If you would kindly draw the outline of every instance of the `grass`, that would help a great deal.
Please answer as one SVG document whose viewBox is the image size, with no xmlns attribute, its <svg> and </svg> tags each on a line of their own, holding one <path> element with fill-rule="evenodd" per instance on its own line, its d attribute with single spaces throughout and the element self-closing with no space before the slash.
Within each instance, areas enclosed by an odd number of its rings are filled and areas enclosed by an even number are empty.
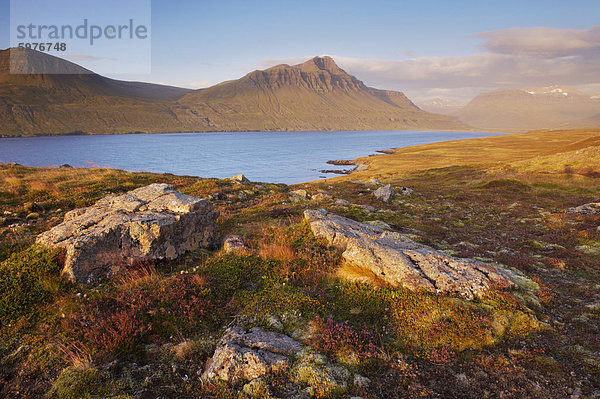
<svg viewBox="0 0 600 399">
<path fill-rule="evenodd" d="M 334 200 L 289 202 L 285 185 L 236 184 L 223 180 L 98 169 L 39 169 L 14 166 L 0 166 L 1 251 L 2 310 L 7 324 L 1 326 L 0 393 L 9 397 L 17 390 L 34 397 L 50 392 L 50 397 L 133 397 L 137 386 L 166 396 L 201 397 L 240 397 L 239 388 L 218 384 L 204 387 L 196 376 L 225 328 L 233 323 L 281 331 L 309 345 L 332 361 L 373 380 L 369 389 L 349 388 L 348 395 L 407 398 L 430 397 L 567 397 L 578 388 L 589 397 L 600 384 L 597 298 L 600 294 L 599 253 L 581 249 L 598 247 L 600 216 L 563 213 L 566 208 L 596 200 L 600 183 L 593 173 L 547 173 L 538 157 L 570 157 L 573 165 L 595 145 L 597 132 L 546 132 L 472 140 L 485 148 L 474 147 L 462 165 L 459 142 L 417 147 L 370 159 L 373 174 L 394 185 L 414 188 L 414 193 L 384 204 L 372 196 L 373 187 L 347 182 L 367 175 L 362 173 L 301 186 L 311 193 L 326 191 Z M 86 206 L 109 193 L 119 193 L 153 182 L 168 182 L 187 194 L 208 197 L 220 213 L 217 235 L 240 234 L 252 250 L 243 255 L 196 250 L 175 261 L 142 265 L 95 288 L 63 284 L 58 276 L 57 254 L 29 246 L 37 233 L 61 221 L 65 212 L 77 206 Z M 346 280 L 341 273 L 341 254 L 315 238 L 301 216 L 304 209 L 319 207 L 362 221 L 381 221 L 418 241 L 457 256 L 479 259 L 516 270 L 528 278 L 526 287 L 516 292 L 493 292 L 474 301 Z M 279 394 L 301 388 L 286 373 L 267 377 L 271 391 Z M 337 198 L 382 210 L 374 213 L 355 206 L 334 205 Z M 426 162 L 413 162 L 420 154 L 431 155 Z M 586 158 L 587 168 L 598 169 L 593 158 Z M 26 218 L 32 212 L 38 213 L 38 218 Z M 22 375 L 34 383 L 24 384 Z"/>
</svg>

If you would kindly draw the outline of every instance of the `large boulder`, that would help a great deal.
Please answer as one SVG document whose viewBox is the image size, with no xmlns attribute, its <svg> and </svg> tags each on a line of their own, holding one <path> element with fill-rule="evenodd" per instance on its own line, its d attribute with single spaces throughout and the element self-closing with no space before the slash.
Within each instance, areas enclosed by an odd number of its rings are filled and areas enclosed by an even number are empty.
<svg viewBox="0 0 600 399">
<path fill-rule="evenodd" d="M 390 184 L 384 186 L 377 189 L 373 194 L 376 197 L 380 199 L 386 203 L 390 203 L 394 195 L 394 190 Z"/>
<path fill-rule="evenodd" d="M 208 360 L 202 376 L 204 381 L 213 381 L 220 380 L 234 384 L 255 379 L 269 373 L 287 370 L 290 366 L 290 357 L 301 349 L 301 344 L 286 335 L 273 332 L 266 332 L 256 326 L 248 332 L 240 327 L 232 327 L 227 330 L 219 342 L 212 358 Z"/>
<path fill-rule="evenodd" d="M 323 238 L 331 245 L 343 249 L 342 256 L 346 263 L 363 270 L 368 274 L 393 286 L 402 286 L 412 290 L 422 290 L 438 293 L 457 293 L 469 299 L 482 294 L 492 288 L 505 288 L 514 287 L 515 283 L 507 273 L 492 265 L 469 259 L 458 259 L 413 241 L 406 236 L 396 232 L 385 231 L 377 227 L 358 222 L 320 209 L 305 211 L 304 215 L 316 237 Z"/>
<path fill-rule="evenodd" d="M 39 235 L 37 239 L 38 243 L 46 246 L 63 248 L 67 251 L 63 272 L 70 279 L 89 284 L 95 283 L 116 273 L 123 267 L 143 260 L 173 259 L 187 251 L 200 247 L 212 246 L 218 212 L 213 211 L 208 200 L 181 194 L 168 184 L 152 184 L 121 195 L 110 195 L 100 200 L 92 206 L 71 211 L 66 214 L 63 222 L 50 230 Z"/>
</svg>

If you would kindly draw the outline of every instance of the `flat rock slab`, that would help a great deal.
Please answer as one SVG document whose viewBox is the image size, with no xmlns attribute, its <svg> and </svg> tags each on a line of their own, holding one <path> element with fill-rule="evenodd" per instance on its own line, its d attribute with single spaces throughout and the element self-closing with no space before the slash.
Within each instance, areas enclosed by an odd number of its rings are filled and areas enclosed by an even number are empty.
<svg viewBox="0 0 600 399">
<path fill-rule="evenodd" d="M 315 236 L 324 239 L 331 245 L 342 249 L 345 262 L 361 269 L 392 286 L 402 286 L 412 290 L 422 290 L 438 293 L 458 293 L 469 300 L 482 294 L 492 288 L 511 288 L 516 286 L 509 275 L 495 266 L 469 259 L 458 259 L 413 241 L 404 235 L 396 232 L 385 231 L 377 227 L 358 222 L 320 209 L 304 211 L 304 216 L 308 221 Z"/>
<path fill-rule="evenodd" d="M 301 349 L 301 344 L 286 335 L 273 332 L 266 332 L 256 326 L 248 332 L 239 326 L 227 329 L 219 342 L 212 358 L 208 360 L 202 378 L 208 381 L 219 380 L 234 383 L 251 380 L 272 372 L 282 371 L 290 367 L 290 357 Z"/>
<path fill-rule="evenodd" d="M 596 202 L 594 203 L 589 203 L 576 207 L 568 208 L 566 212 L 569 213 L 579 214 L 584 215 L 589 215 L 600 214 L 600 202 Z"/>
<path fill-rule="evenodd" d="M 67 251 L 63 273 L 70 279 L 89 284 L 96 283 L 120 271 L 122 267 L 144 260 L 173 259 L 189 250 L 212 245 L 218 212 L 212 210 L 210 203 L 206 200 L 182 194 L 166 184 L 152 184 L 121 195 L 110 195 L 100 200 L 92 206 L 71 211 L 66 214 L 63 222 L 50 230 L 39 235 L 37 239 L 38 243 L 46 246 L 63 248 Z"/>
</svg>

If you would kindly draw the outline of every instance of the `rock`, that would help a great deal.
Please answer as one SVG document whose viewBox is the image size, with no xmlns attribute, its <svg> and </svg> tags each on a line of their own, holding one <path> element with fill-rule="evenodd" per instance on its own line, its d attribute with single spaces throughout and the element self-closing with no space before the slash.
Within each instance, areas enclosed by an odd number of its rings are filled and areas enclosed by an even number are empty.
<svg viewBox="0 0 600 399">
<path fill-rule="evenodd" d="M 368 164 L 360 164 L 360 162 L 354 170 L 356 172 L 365 171 L 369 169 Z"/>
<path fill-rule="evenodd" d="M 306 200 L 310 198 L 310 197 L 307 191 L 303 189 L 299 189 L 297 190 L 291 191 L 287 194 L 291 197 L 297 199 Z"/>
<path fill-rule="evenodd" d="M 303 385 L 309 385 L 311 389 L 311 395 L 319 397 L 337 397 L 346 393 L 348 386 L 347 382 L 350 376 L 349 370 L 342 366 L 328 363 L 325 357 L 308 351 L 304 351 L 299 354 L 300 362 L 292 369 L 292 378 L 295 383 Z"/>
<path fill-rule="evenodd" d="M 206 381 L 220 380 L 235 384 L 240 382 L 253 380 L 269 373 L 282 371 L 290 367 L 289 357 L 295 354 L 301 347 L 299 343 L 286 335 L 272 332 L 266 332 L 256 326 L 248 332 L 238 326 L 227 329 L 219 342 L 212 358 L 208 361 L 202 377 Z"/>
<path fill-rule="evenodd" d="M 347 201 L 343 199 L 338 199 L 335 201 L 335 205 L 342 206 L 347 206 L 351 205 L 350 202 Z"/>
<path fill-rule="evenodd" d="M 224 240 L 223 249 L 227 252 L 234 252 L 241 253 L 249 251 L 248 247 L 240 236 L 234 235 L 228 235 Z"/>
<path fill-rule="evenodd" d="M 62 164 L 58 167 L 62 169 L 63 168 L 72 168 L 72 166 L 68 164 Z"/>
<path fill-rule="evenodd" d="M 375 178 L 370 178 L 367 183 L 367 184 L 372 185 L 380 185 L 382 184 L 380 180 Z"/>
<path fill-rule="evenodd" d="M 469 259 L 459 259 L 413 241 L 404 234 L 387 231 L 321 210 L 305 210 L 304 217 L 309 221 L 311 229 L 316 237 L 326 239 L 328 243 L 343 250 L 342 257 L 349 264 L 371 273 L 377 278 L 393 286 L 402 286 L 412 290 L 422 290 L 438 293 L 458 293 L 468 299 L 481 295 L 489 289 L 515 287 L 515 283 L 508 273 L 491 265 Z"/>
<path fill-rule="evenodd" d="M 210 194 L 209 197 L 212 200 L 223 200 L 227 198 L 227 197 L 224 193 L 220 192 L 215 192 L 217 193 Z"/>
<path fill-rule="evenodd" d="M 120 267 L 146 260 L 173 259 L 187 251 L 200 247 L 212 246 L 218 212 L 213 211 L 208 200 L 184 195 L 165 184 L 152 184 L 118 196 L 114 195 L 107 196 L 88 208 L 76 209 L 66 213 L 63 222 L 50 230 L 39 235 L 37 239 L 37 243 L 51 247 L 59 247 L 67 250 L 63 272 L 68 278 L 89 284 L 95 283 L 120 271 Z"/>
<path fill-rule="evenodd" d="M 371 383 L 371 380 L 367 377 L 361 376 L 363 375 L 356 374 L 353 379 L 353 385 L 357 387 L 357 388 L 364 389 L 368 388 Z"/>
<path fill-rule="evenodd" d="M 366 185 L 367 183 L 361 181 L 355 180 L 351 180 L 353 181 L 348 181 L 348 183 L 350 183 L 362 185 Z"/>
<path fill-rule="evenodd" d="M 318 193 L 313 196 L 312 195 L 312 199 L 317 200 L 324 200 L 331 199 L 332 197 L 331 195 L 324 193 Z"/>
<path fill-rule="evenodd" d="M 583 215 L 585 215 L 600 214 L 600 202 L 597 202 L 593 203 L 589 203 L 576 207 L 568 208 L 565 213 L 573 213 Z"/>
<path fill-rule="evenodd" d="M 406 196 L 411 195 L 414 191 L 410 188 L 406 187 L 402 187 L 399 191 L 401 195 Z"/>
<path fill-rule="evenodd" d="M 262 378 L 256 378 L 243 386 L 242 391 L 247 395 L 252 398 L 271 398 L 272 396 L 268 385 L 266 381 Z"/>
<path fill-rule="evenodd" d="M 371 206 L 367 205 L 355 205 L 357 206 L 368 211 L 369 212 L 376 212 L 377 210 L 377 209 Z"/>
<path fill-rule="evenodd" d="M 234 182 L 244 184 L 248 184 L 252 182 L 244 176 L 246 175 L 240 174 L 239 174 L 228 178 L 226 179 Z"/>
<path fill-rule="evenodd" d="M 390 184 L 387 185 L 379 188 L 372 194 L 376 197 L 380 199 L 386 203 L 390 203 L 394 195 L 394 191 Z"/>
<path fill-rule="evenodd" d="M 374 220 L 370 221 L 365 221 L 364 223 L 370 226 L 378 228 L 382 230 L 392 230 L 391 226 L 388 224 L 380 220 Z"/>
</svg>

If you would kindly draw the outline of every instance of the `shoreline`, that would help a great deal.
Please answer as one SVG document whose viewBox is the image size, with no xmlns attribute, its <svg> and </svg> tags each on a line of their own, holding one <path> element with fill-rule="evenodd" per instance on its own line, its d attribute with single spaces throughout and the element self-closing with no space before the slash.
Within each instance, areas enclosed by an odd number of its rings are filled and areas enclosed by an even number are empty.
<svg viewBox="0 0 600 399">
<path fill-rule="evenodd" d="M 462 129 L 446 129 L 442 130 L 422 129 L 414 128 L 416 129 L 407 129 L 387 130 L 383 129 L 373 130 L 348 130 L 344 129 L 330 130 L 316 130 L 312 129 L 306 130 L 219 130 L 185 131 L 151 132 L 145 132 L 139 131 L 120 133 L 89 133 L 81 131 L 57 133 L 41 133 L 30 135 L 14 135 L 0 134 L 0 139 L 21 138 L 63 137 L 80 136 L 108 136 L 113 135 L 117 136 L 128 135 L 149 135 L 172 134 L 192 134 L 215 133 L 277 133 L 326 132 L 418 132 L 454 132 L 475 133 L 480 132 L 485 133 L 502 134 L 519 133 L 512 130 L 482 129 L 478 129 L 474 128 L 470 130 Z"/>
<path fill-rule="evenodd" d="M 99 137 L 70 136 L 56 140 L 41 138 L 37 140 L 7 140 L 4 149 L 0 153 L 0 159 L 6 164 L 14 162 L 27 166 L 42 167 L 56 167 L 64 163 L 83 168 L 99 166 L 130 171 L 151 171 L 155 173 L 167 173 L 222 178 L 241 173 L 254 180 L 281 182 L 288 184 L 301 184 L 309 181 L 332 178 L 334 174 L 360 172 L 364 167 L 344 167 L 340 164 L 351 164 L 350 158 L 391 152 L 395 148 L 402 148 L 420 143 L 427 143 L 459 139 L 463 140 L 498 134 L 486 132 L 422 131 L 375 131 L 371 132 L 353 131 L 319 132 L 281 132 L 273 135 L 269 132 L 257 132 L 258 136 L 249 136 L 239 132 L 228 133 L 225 137 L 216 132 L 208 136 L 199 134 L 181 133 L 170 137 L 165 133 L 149 136 L 103 135 Z M 127 150 L 137 152 L 136 148 L 144 152 L 161 154 L 161 161 L 151 164 L 135 155 L 130 161 L 126 154 Z M 229 143 L 229 147 L 221 151 L 219 159 L 213 157 L 211 148 L 218 148 L 221 142 Z M 347 157 L 345 162 L 329 161 L 332 154 L 341 158 Z M 212 162 L 208 163 L 189 162 L 199 156 Z M 260 161 L 255 165 L 253 160 L 259 160 L 262 153 L 270 154 L 266 161 Z M 75 155 L 65 151 L 71 144 L 77 149 Z M 293 153 L 285 149 L 291 146 L 304 149 Z M 103 150 L 107 144 L 118 147 L 115 151 Z M 185 161 L 166 161 L 184 156 Z M 279 171 L 272 163 L 285 166 Z M 240 157 L 234 157 L 233 153 L 246 153 Z M 345 138 L 343 145 L 338 145 L 339 140 Z M 305 159 L 303 153 L 313 154 Z M 169 153 L 178 150 L 185 154 Z M 46 156 L 37 157 L 38 151 Z M 338 164 L 333 168 L 327 164 Z M 200 149 L 194 152 L 192 147 Z M 97 146 L 98 152 L 92 151 Z"/>
</svg>

